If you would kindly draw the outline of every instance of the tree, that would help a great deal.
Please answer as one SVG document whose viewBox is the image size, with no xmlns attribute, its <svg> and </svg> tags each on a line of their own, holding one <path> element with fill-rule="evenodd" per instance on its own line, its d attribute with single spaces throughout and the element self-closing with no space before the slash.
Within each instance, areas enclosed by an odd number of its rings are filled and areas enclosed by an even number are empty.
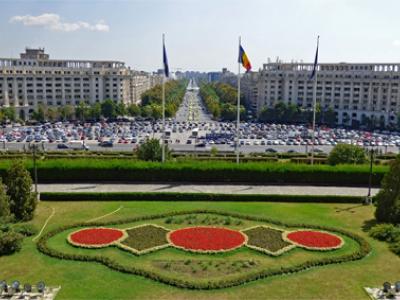
<svg viewBox="0 0 400 300">
<path fill-rule="evenodd" d="M 97 104 L 92 105 L 89 109 L 88 115 L 90 119 L 95 120 L 99 120 L 101 116 L 101 107 L 100 103 L 95 103 Z"/>
<path fill-rule="evenodd" d="M 46 117 L 45 114 L 46 109 L 44 105 L 45 104 L 39 104 L 38 107 L 37 111 L 34 111 L 32 114 L 32 118 L 39 122 L 44 122 Z"/>
<path fill-rule="evenodd" d="M 90 106 L 83 102 L 80 102 L 78 106 L 76 106 L 75 111 L 75 117 L 81 121 L 84 122 L 89 116 Z"/>
<path fill-rule="evenodd" d="M 396 159 L 391 163 L 389 172 L 385 176 L 382 182 L 381 188 L 380 192 L 376 195 L 377 207 L 375 213 L 376 219 L 380 222 L 387 222 L 396 224 L 400 224 L 400 155 L 398 155 Z"/>
<path fill-rule="evenodd" d="M 46 112 L 47 120 L 52 121 L 50 122 L 55 122 L 53 121 L 57 120 L 58 116 L 57 110 L 54 110 L 56 109 L 49 107 L 51 108 L 48 108 Z"/>
<path fill-rule="evenodd" d="M 161 105 L 153 104 L 151 106 L 152 111 L 152 115 L 151 115 L 153 119 L 157 120 L 162 118 L 162 107 Z"/>
<path fill-rule="evenodd" d="M 9 197 L 6 192 L 6 187 L 5 187 L 0 178 L 0 219 L 7 218 L 9 215 L 10 217 L 10 210 Z"/>
<path fill-rule="evenodd" d="M 5 107 L 7 108 L 3 108 L 2 111 L 4 115 L 5 118 L 10 121 L 13 122 L 16 120 L 16 111 L 14 107 Z"/>
<path fill-rule="evenodd" d="M 331 107 L 329 107 L 324 113 L 324 122 L 330 126 L 330 127 L 334 127 L 336 124 L 336 114 L 333 108 Z"/>
<path fill-rule="evenodd" d="M 66 106 L 59 107 L 58 110 L 59 114 L 64 121 L 67 120 L 71 120 L 74 114 L 74 108 L 70 105 L 64 105 Z"/>
<path fill-rule="evenodd" d="M 162 159 L 162 150 L 159 139 L 149 139 L 138 148 L 137 153 L 139 159 L 147 161 L 161 161 Z M 170 153 L 167 146 L 164 147 L 166 147 L 165 151 L 166 157 L 170 157 Z"/>
<path fill-rule="evenodd" d="M 117 116 L 126 116 L 127 114 L 127 109 L 124 103 L 122 102 L 118 102 L 115 107 L 115 111 Z"/>
<path fill-rule="evenodd" d="M 141 114 L 141 110 L 140 106 L 139 106 L 136 104 L 132 104 L 128 106 L 127 110 L 129 115 L 134 117 L 135 116 L 140 116 Z"/>
<path fill-rule="evenodd" d="M 116 117 L 116 104 L 113 100 L 109 99 L 107 99 L 101 103 L 101 115 L 106 118 L 109 119 L 115 119 Z"/>
<path fill-rule="evenodd" d="M 5 183 L 7 187 L 7 194 L 10 199 L 10 210 L 17 220 L 28 220 L 32 219 L 34 211 L 36 207 L 37 203 L 37 198 L 36 194 L 32 192 L 32 181 L 31 177 L 29 173 L 26 169 L 22 160 L 17 160 L 13 161 L 10 167 L 7 171 L 5 179 Z"/>
<path fill-rule="evenodd" d="M 332 150 L 329 155 L 328 159 L 328 163 L 332 165 L 349 163 L 352 164 L 361 164 L 366 162 L 366 155 L 364 149 L 358 146 L 354 145 L 342 144 L 337 144 Z"/>
</svg>

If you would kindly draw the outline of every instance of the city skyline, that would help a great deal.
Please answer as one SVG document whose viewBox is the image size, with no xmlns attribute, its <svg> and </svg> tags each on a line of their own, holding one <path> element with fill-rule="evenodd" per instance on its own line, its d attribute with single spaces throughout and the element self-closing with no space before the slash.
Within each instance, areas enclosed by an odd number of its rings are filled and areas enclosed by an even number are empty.
<svg viewBox="0 0 400 300">
<path fill-rule="evenodd" d="M 18 2 L 6 1 L 2 4 L 0 32 L 4 42 L 0 50 L 0 57 L 18 57 L 25 47 L 44 47 L 53 59 L 73 59 L 118 60 L 137 70 L 154 71 L 162 67 L 162 33 L 166 33 L 166 43 L 171 70 L 217 71 L 226 66 L 232 72 L 237 72 L 238 36 L 242 35 L 242 42 L 255 71 L 270 59 L 275 62 L 277 55 L 285 62 L 296 61 L 312 62 L 314 54 L 317 33 L 321 35 L 320 62 L 400 62 L 400 37 L 395 30 L 399 22 L 396 18 L 396 10 L 400 5 L 395 1 L 387 0 L 385 8 L 373 1 L 288 0 L 277 3 L 270 1 L 164 1 L 94 1 L 74 2 L 22 1 Z"/>
</svg>

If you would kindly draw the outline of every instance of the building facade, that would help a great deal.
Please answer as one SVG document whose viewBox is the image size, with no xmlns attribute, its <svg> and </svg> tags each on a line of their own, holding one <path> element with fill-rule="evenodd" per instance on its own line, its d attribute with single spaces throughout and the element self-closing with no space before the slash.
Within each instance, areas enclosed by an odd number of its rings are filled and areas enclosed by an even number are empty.
<svg viewBox="0 0 400 300">
<path fill-rule="evenodd" d="M 337 63 L 333 64 L 323 63 L 318 66 L 316 98 L 322 110 L 333 108 L 337 116 L 337 124 L 353 126 L 358 124 L 362 124 L 371 119 L 378 123 L 387 125 L 397 123 L 397 116 L 400 112 L 400 64 L 390 63 Z M 257 111 L 259 112 L 265 107 L 273 107 L 281 100 L 287 104 L 294 104 L 306 109 L 312 109 L 314 88 L 314 81 L 309 79 L 314 64 L 296 63 L 277 63 L 264 64 L 261 70 L 256 84 L 257 92 Z"/>
<path fill-rule="evenodd" d="M 92 104 L 108 99 L 112 99 L 116 102 L 122 102 L 126 104 L 140 103 L 140 94 L 151 87 L 151 76 L 146 73 L 136 72 L 125 66 L 125 62 L 115 61 L 57 60 L 50 59 L 49 55 L 45 53 L 43 49 L 26 49 L 25 53 L 21 54 L 19 59 L 15 58 L 0 58 L 0 107 L 15 107 L 19 117 L 23 119 L 29 119 L 30 115 L 42 104 L 51 107 L 57 107 L 67 105 L 75 106 L 82 102 Z"/>
</svg>

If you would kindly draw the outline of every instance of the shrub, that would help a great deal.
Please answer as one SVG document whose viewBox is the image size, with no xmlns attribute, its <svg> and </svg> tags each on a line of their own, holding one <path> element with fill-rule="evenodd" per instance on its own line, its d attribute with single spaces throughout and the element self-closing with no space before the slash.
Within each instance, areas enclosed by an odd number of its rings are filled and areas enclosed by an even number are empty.
<svg viewBox="0 0 400 300">
<path fill-rule="evenodd" d="M 313 165 L 273 162 L 251 162 L 239 164 L 221 161 L 194 161 L 168 162 L 164 163 L 129 159 L 50 159 L 38 161 L 39 182 L 79 182 L 118 181 L 122 180 L 132 182 L 137 181 L 146 182 L 233 182 L 263 184 L 296 184 L 337 185 L 348 186 L 361 185 L 365 186 L 368 182 L 369 176 L 369 165 L 339 165 L 335 166 L 325 165 Z M 379 186 L 384 174 L 390 169 L 386 166 L 375 166 L 372 181 L 373 186 Z M 5 178 L 5 171 L 10 165 L 9 161 L 0 160 L 0 174 Z M 27 159 L 26 166 L 33 175 L 33 163 Z"/>
<path fill-rule="evenodd" d="M 10 216 L 10 210 L 9 197 L 6 192 L 6 188 L 3 184 L 0 177 L 0 219 L 2 219 Z"/>
<path fill-rule="evenodd" d="M 0 232 L 0 255 L 7 255 L 11 254 L 20 250 L 23 238 L 21 234 L 18 233 L 11 230 L 11 231 L 4 232 Z"/>
<path fill-rule="evenodd" d="M 328 159 L 328 163 L 332 165 L 341 164 L 362 164 L 366 162 L 366 155 L 364 149 L 356 145 L 338 144 L 332 150 L 329 155 Z"/>
<path fill-rule="evenodd" d="M 146 161 L 161 161 L 162 159 L 162 146 L 160 145 L 160 141 L 157 139 L 149 139 L 138 148 L 137 153 L 139 159 Z M 169 150 L 167 145 L 165 145 L 165 150 L 166 158 L 170 156 Z"/>
<path fill-rule="evenodd" d="M 38 230 L 37 229 L 34 225 L 30 224 L 16 224 L 13 228 L 14 231 L 26 237 L 32 236 L 36 234 L 37 234 Z"/>
<path fill-rule="evenodd" d="M 396 254 L 400 256 L 400 240 L 396 241 L 398 242 L 392 243 L 389 247 L 389 249 Z"/>
<path fill-rule="evenodd" d="M 11 212 L 17 220 L 28 220 L 32 219 L 34 211 L 36 207 L 37 203 L 37 199 L 36 194 L 32 192 L 32 180 L 29 173 L 26 169 L 23 162 L 20 160 L 15 160 L 12 164 L 8 170 L 6 175 L 5 182 L 7 186 L 7 193 L 10 198 L 10 208 Z"/>
<path fill-rule="evenodd" d="M 371 228 L 370 233 L 369 231 L 370 236 L 381 241 L 392 242 L 399 240 L 400 240 L 400 227 L 397 227 L 392 224 L 380 224 Z"/>
<path fill-rule="evenodd" d="M 210 201 L 231 202 L 235 201 L 246 202 L 268 202 L 321 203 L 361 203 L 365 200 L 364 197 L 352 196 L 337 196 L 323 195 L 319 196 L 307 195 L 280 195 L 248 194 L 225 194 L 203 193 L 188 193 L 166 192 L 116 192 L 112 193 L 82 192 L 65 193 L 63 192 L 43 192 L 41 195 L 41 201 Z M 185 220 L 177 218 L 171 218 L 168 222 L 178 224 L 182 224 Z M 203 223 L 213 223 L 211 219 L 205 218 Z"/>
<path fill-rule="evenodd" d="M 385 176 L 382 183 L 382 188 L 376 197 L 377 204 L 377 208 L 375 214 L 376 219 L 380 222 L 385 222 L 389 223 L 400 224 L 400 154 L 395 160 L 391 162 L 390 169 L 388 173 Z"/>
</svg>

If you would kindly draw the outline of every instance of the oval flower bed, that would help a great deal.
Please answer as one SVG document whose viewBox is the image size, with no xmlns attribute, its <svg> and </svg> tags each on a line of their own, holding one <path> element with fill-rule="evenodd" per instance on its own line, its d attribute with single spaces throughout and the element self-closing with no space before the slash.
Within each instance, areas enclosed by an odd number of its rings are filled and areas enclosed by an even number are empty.
<svg viewBox="0 0 400 300">
<path fill-rule="evenodd" d="M 125 236 L 125 232 L 123 230 L 108 228 L 86 228 L 88 229 L 83 229 L 72 233 L 68 236 L 68 240 L 71 244 L 82 247 L 93 248 L 98 248 L 108 246 L 118 241 Z"/>
<path fill-rule="evenodd" d="M 296 231 L 289 232 L 284 235 L 284 239 L 300 247 L 313 250 L 329 250 L 341 248 L 344 242 L 342 238 L 336 235 L 329 233 L 320 231 L 306 230 L 298 230 Z"/>
<path fill-rule="evenodd" d="M 175 230 L 169 233 L 168 238 L 169 242 L 175 247 L 194 252 L 221 252 L 235 249 L 242 246 L 246 241 L 246 236 L 240 232 L 226 228 L 210 227 L 192 227 Z"/>
</svg>

